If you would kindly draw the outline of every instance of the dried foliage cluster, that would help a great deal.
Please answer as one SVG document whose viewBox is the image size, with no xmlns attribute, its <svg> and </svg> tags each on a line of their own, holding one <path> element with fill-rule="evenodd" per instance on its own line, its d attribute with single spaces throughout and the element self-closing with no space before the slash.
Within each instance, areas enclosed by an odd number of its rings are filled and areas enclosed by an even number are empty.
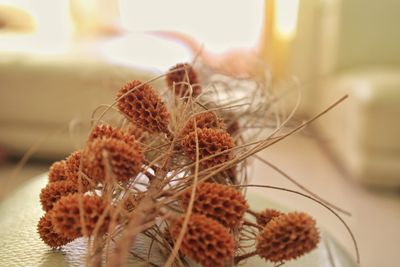
<svg viewBox="0 0 400 267">
<path fill-rule="evenodd" d="M 50 169 L 48 184 L 41 192 L 40 199 L 45 214 L 38 223 L 38 231 L 44 243 L 53 248 L 59 248 L 80 237 L 88 237 L 87 266 L 122 266 L 129 256 L 153 266 L 158 266 L 149 255 L 139 255 L 131 250 L 135 241 L 143 235 L 152 239 L 149 251 L 156 248 L 164 253 L 166 266 L 190 266 L 191 260 L 207 267 L 234 266 L 255 255 L 274 263 L 280 263 L 297 258 L 314 249 L 320 240 L 314 219 L 304 213 L 286 213 L 269 209 L 259 212 L 251 211 L 245 196 L 245 187 L 247 183 L 246 161 L 256 153 L 289 135 L 278 133 L 283 128 L 274 121 L 268 121 L 265 116 L 276 119 L 277 115 L 273 109 L 274 100 L 261 85 L 253 81 L 240 81 L 234 84 L 227 80 L 208 80 L 201 83 L 197 73 L 190 64 L 178 64 L 166 74 L 166 90 L 156 90 L 150 82 L 132 81 L 124 85 L 117 93 L 116 101 L 97 117 L 85 147 L 61 161 L 54 163 Z M 115 111 L 121 114 L 119 123 L 113 126 L 105 122 L 102 117 L 105 113 Z M 269 129 L 267 138 L 260 138 L 259 131 Z M 235 95 L 246 90 L 244 95 Z"/>
</svg>

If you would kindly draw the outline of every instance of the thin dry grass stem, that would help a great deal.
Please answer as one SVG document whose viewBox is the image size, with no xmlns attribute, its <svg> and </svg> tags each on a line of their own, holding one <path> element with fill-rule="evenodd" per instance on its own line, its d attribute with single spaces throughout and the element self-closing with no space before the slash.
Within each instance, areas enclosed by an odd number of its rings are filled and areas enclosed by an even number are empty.
<svg viewBox="0 0 400 267">
<path fill-rule="evenodd" d="M 109 105 L 109 107 L 101 113 L 98 119 L 98 121 L 100 121 L 110 109 L 116 105 L 116 103 L 125 97 L 129 94 L 133 92 L 140 87 L 144 85 L 148 84 L 157 80 L 167 75 L 168 75 L 168 73 L 164 73 L 150 79 L 135 87 L 129 90 L 114 101 Z M 175 70 L 171 72 L 175 72 L 180 70 Z M 97 124 L 96 122 L 95 126 Z"/>
<path fill-rule="evenodd" d="M 240 263 L 242 261 L 249 258 L 254 256 L 257 255 L 257 251 L 253 251 L 249 252 L 245 254 L 238 256 L 236 256 L 234 260 L 235 264 L 236 265 Z"/>
<path fill-rule="evenodd" d="M 158 265 L 154 263 L 132 251 L 128 252 L 135 258 L 136 258 L 142 261 L 143 263 L 144 264 L 149 265 L 155 267 L 161 267 L 161 265 Z"/>
<path fill-rule="evenodd" d="M 351 213 L 324 199 L 318 195 L 314 193 L 298 182 L 282 170 L 275 165 L 268 161 L 257 155 L 254 155 L 254 157 L 277 172 L 287 179 L 296 186 L 310 195 L 317 199 L 336 210 L 348 216 L 351 216 Z"/>
<path fill-rule="evenodd" d="M 159 246 L 168 255 L 164 266 L 189 266 L 180 249 L 188 228 L 191 216 L 200 212 L 193 209 L 196 199 L 196 188 L 199 183 L 206 182 L 220 183 L 237 188 L 239 192 L 246 192 L 247 188 L 248 172 L 246 167 L 251 156 L 258 158 L 256 153 L 300 131 L 342 101 L 345 97 L 308 121 L 303 122 L 284 133 L 299 106 L 301 94 L 299 94 L 294 108 L 288 114 L 279 109 L 279 98 L 265 90 L 264 85 L 252 81 L 249 93 L 242 97 L 231 90 L 247 85 L 249 81 L 232 82 L 228 79 L 218 83 L 210 80 L 207 87 L 187 82 L 175 82 L 172 88 L 168 88 L 157 95 L 167 101 L 169 117 L 163 125 L 167 128 L 166 132 L 156 133 L 136 134 L 130 121 L 123 117 L 116 107 L 117 102 L 137 89 L 171 73 L 167 72 L 129 89 L 109 105 L 100 105 L 92 112 L 90 121 L 93 129 L 100 123 L 106 123 L 105 115 L 111 111 L 116 111 L 116 120 L 112 117 L 113 125 L 119 125 L 119 129 L 126 130 L 140 138 L 138 142 L 145 159 L 139 167 L 139 174 L 129 174 L 123 182 L 119 181 L 119 172 L 114 166 L 112 152 L 102 151 L 102 167 L 104 171 L 104 180 L 96 181 L 87 170 L 86 147 L 82 152 L 77 176 L 78 184 L 78 194 L 79 218 L 84 236 L 89 236 L 87 266 L 101 266 L 103 258 L 107 267 L 121 267 L 130 254 L 146 265 L 157 266 L 151 259 L 154 246 Z M 250 247 L 254 246 L 261 227 L 252 221 L 242 218 L 238 225 L 229 230 L 229 236 L 237 243 L 236 253 L 240 255 L 233 259 L 233 248 L 230 265 L 245 259 Z M 200 134 L 215 131 L 214 127 L 223 129 L 218 131 L 231 133 L 229 148 L 217 153 L 202 152 L 203 141 Z M 89 195 L 99 196 L 106 204 L 94 226 L 88 230 L 85 221 L 86 216 L 83 198 Z M 146 255 L 138 255 L 130 250 L 140 233 L 151 240 Z M 313 197 L 297 192 L 297 193 L 319 201 L 326 207 L 338 208 L 314 194 L 271 163 L 273 168 Z M 170 241 L 166 235 L 165 228 L 174 217 L 180 214 L 181 226 Z M 204 127 L 199 130 L 196 116 L 209 112 L 215 113 L 220 124 L 208 123 L 213 120 L 206 116 Z M 228 153 L 230 157 L 220 157 L 213 160 L 213 165 L 204 164 L 209 160 Z M 267 127 L 271 127 L 265 138 L 260 138 L 261 132 Z M 186 89 L 178 94 L 174 94 L 177 87 Z M 265 123 L 260 124 L 268 110 L 268 119 Z M 197 94 L 193 86 L 201 86 L 202 90 Z M 187 193 L 183 209 L 181 195 Z M 187 69 L 181 68 L 185 70 L 186 80 L 190 82 Z M 184 140 L 190 140 L 190 145 L 183 146 Z M 107 230 L 101 227 L 107 222 Z M 193 120 L 194 125 L 185 126 Z M 255 215 L 250 209 L 247 213 Z M 89 192 L 85 187 L 90 184 Z M 135 208 L 126 208 L 129 204 Z M 126 200 L 133 201 L 126 204 Z M 183 133 L 185 127 L 187 132 Z"/>
<path fill-rule="evenodd" d="M 238 163 L 247 158 L 276 143 L 280 141 L 301 130 L 309 124 L 310 124 L 325 114 L 346 99 L 349 95 L 345 95 L 337 101 L 327 108 L 309 120 L 306 121 L 296 127 L 287 133 L 282 135 L 281 137 L 273 140 L 266 139 L 259 141 L 257 145 L 253 148 L 245 152 L 241 155 L 226 163 L 226 165 L 220 167 L 215 171 L 210 174 L 204 176 L 201 180 L 206 180 L 215 174 L 221 171 Z"/>
<path fill-rule="evenodd" d="M 101 266 L 101 259 L 104 246 L 109 247 L 110 235 L 105 239 L 103 236 L 99 236 L 99 232 L 106 218 L 112 210 L 112 204 L 111 206 L 114 188 L 113 185 L 117 184 L 113 173 L 111 167 L 109 160 L 109 155 L 107 151 L 103 150 L 102 153 L 102 158 L 103 164 L 105 168 L 105 183 L 102 197 L 104 202 L 109 203 L 100 216 L 96 224 L 92 235 L 93 239 L 93 245 L 91 250 L 89 250 L 88 257 L 88 266 L 91 267 Z M 111 233 L 112 229 L 111 227 L 112 223 L 110 223 L 108 227 L 108 233 Z"/>
<path fill-rule="evenodd" d="M 143 211 L 144 210 L 137 210 L 141 212 L 133 212 L 131 221 L 122 232 L 122 236 L 116 243 L 116 247 L 108 262 L 106 266 L 113 267 L 117 267 L 121 266 L 125 262 L 126 258 L 129 253 L 131 246 L 135 239 L 138 234 L 147 229 L 155 225 L 155 221 L 154 218 L 146 222 L 145 222 L 148 217 Z M 162 219 L 169 218 L 166 214 Z M 145 204 L 141 206 L 146 206 Z M 139 217 L 141 219 L 136 219 Z M 129 231 L 126 230 L 129 229 Z"/>
<path fill-rule="evenodd" d="M 4 193 L 8 191 L 7 187 L 9 186 L 9 181 L 15 180 L 17 176 L 37 150 L 52 136 L 58 135 L 60 133 L 68 129 L 68 125 L 64 125 L 54 130 L 49 132 L 41 138 L 35 141 L 24 154 L 20 160 L 18 162 L 12 172 L 9 178 L 3 186 Z"/>
<path fill-rule="evenodd" d="M 199 164 L 199 155 L 200 157 L 199 149 L 198 130 L 196 126 L 196 120 L 194 120 L 195 131 L 196 153 L 196 158 L 195 171 L 194 178 L 192 186 L 191 193 L 184 220 L 182 224 L 181 230 L 176 240 L 170 256 L 168 258 L 166 262 L 165 267 L 170 267 L 174 261 L 176 256 L 177 256 L 181 243 L 186 232 L 188 223 L 191 215 L 194 203 L 195 195 L 196 191 L 196 187 L 198 180 Z"/>
<path fill-rule="evenodd" d="M 96 236 L 93 240 L 91 248 L 87 254 L 87 257 L 86 266 L 91 267 L 98 267 L 102 266 L 102 258 L 103 248 L 105 244 L 105 238 L 102 236 Z M 92 242 L 87 242 L 90 243 Z"/>
<path fill-rule="evenodd" d="M 104 104 L 99 104 L 92 112 L 90 118 L 91 125 L 93 128 L 99 123 L 104 123 L 107 121 L 102 121 L 102 119 L 100 118 L 95 118 L 96 113 L 102 108 L 105 108 L 107 111 L 108 112 L 111 110 L 116 111 L 114 112 L 118 113 L 118 109 L 113 106 L 114 105 Z"/>
<path fill-rule="evenodd" d="M 247 225 L 253 227 L 257 229 L 262 230 L 263 227 L 262 227 L 259 225 L 249 221 L 245 220 L 244 223 L 244 225 Z"/>
<path fill-rule="evenodd" d="M 149 185 L 146 196 L 141 200 L 136 209 L 132 213 L 131 219 L 123 231 L 121 238 L 117 241 L 116 248 L 107 265 L 109 267 L 119 267 L 124 263 L 129 253 L 129 250 L 135 239 L 137 234 L 155 224 L 155 218 L 157 217 L 159 210 L 154 210 L 155 198 L 159 190 L 163 179 L 166 175 L 166 168 L 169 162 L 173 147 L 173 143 L 172 141 L 169 151 L 164 157 L 164 161 L 161 167 L 156 174 L 156 179 L 149 181 Z"/>
<path fill-rule="evenodd" d="M 358 265 L 359 263 L 360 265 L 360 258 L 358 246 L 357 242 L 353 233 L 348 225 L 341 216 L 330 207 L 320 200 L 306 194 L 302 193 L 301 192 L 289 189 L 275 186 L 265 185 L 256 185 L 253 184 L 249 185 L 232 185 L 235 187 L 254 187 L 267 188 L 277 190 L 284 191 L 299 195 L 301 196 L 309 199 L 324 207 L 325 208 L 338 218 L 340 222 L 344 225 L 352 240 L 355 250 L 356 257 Z"/>
</svg>

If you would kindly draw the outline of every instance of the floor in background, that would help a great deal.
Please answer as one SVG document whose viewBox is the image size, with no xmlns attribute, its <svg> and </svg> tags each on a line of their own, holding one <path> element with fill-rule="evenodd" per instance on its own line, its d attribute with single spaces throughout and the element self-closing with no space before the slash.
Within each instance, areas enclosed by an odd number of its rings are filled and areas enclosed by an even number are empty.
<svg viewBox="0 0 400 267">
<path fill-rule="evenodd" d="M 275 164 L 309 189 L 339 206 L 344 208 L 352 213 L 352 217 L 342 216 L 353 230 L 358 242 L 361 256 L 362 267 L 374 267 L 378 266 L 391 267 L 398 267 L 398 256 L 400 240 L 400 191 L 384 192 L 377 192 L 366 189 L 345 178 L 334 166 L 317 143 L 310 138 L 299 136 L 293 136 L 269 148 L 258 155 Z M 354 256 L 354 251 L 350 237 L 345 228 L 335 216 L 319 205 L 305 198 L 285 192 L 268 189 L 254 188 L 251 192 L 260 193 L 293 210 L 299 210 L 308 212 L 316 218 L 320 227 L 325 228 L 335 238 Z M 10 192 L 27 180 L 48 170 L 50 163 L 31 163 L 27 165 L 13 178 L 12 174 L 15 167 L 13 162 L 0 165 L 0 201 Z M 279 186 L 294 189 L 298 189 L 278 174 L 254 158 L 250 174 L 252 184 L 259 184 Z"/>
<path fill-rule="evenodd" d="M 400 189 L 394 189 L 389 192 L 376 191 L 363 187 L 344 176 L 329 159 L 324 150 L 319 146 L 317 142 L 307 137 L 297 135 L 288 138 L 258 154 L 277 166 L 310 190 L 338 206 L 351 212 L 352 216 L 341 215 L 352 229 L 358 242 L 361 259 L 361 267 L 374 267 L 378 266 L 393 267 L 399 266 L 398 263 L 400 243 Z M 355 255 L 351 239 L 345 228 L 335 216 L 324 208 L 310 200 L 290 193 L 269 189 L 259 188 L 255 190 L 291 209 L 309 212 L 316 218 L 319 225 L 324 228 L 348 250 L 351 255 Z M 254 159 L 250 183 L 279 186 L 299 190 L 284 178 L 259 161 Z"/>
</svg>

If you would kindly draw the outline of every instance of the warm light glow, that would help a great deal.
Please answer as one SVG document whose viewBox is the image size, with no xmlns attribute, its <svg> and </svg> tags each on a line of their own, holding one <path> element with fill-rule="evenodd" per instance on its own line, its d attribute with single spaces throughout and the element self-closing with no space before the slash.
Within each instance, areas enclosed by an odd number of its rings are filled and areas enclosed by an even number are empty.
<svg viewBox="0 0 400 267">
<path fill-rule="evenodd" d="M 299 4 L 299 0 L 275 0 L 275 27 L 276 33 L 280 36 L 288 39 L 293 38 L 296 32 L 297 26 L 298 10 Z"/>
<path fill-rule="evenodd" d="M 50 54 L 53 53 L 61 53 L 66 51 L 68 44 L 71 39 L 72 27 L 72 22 L 69 13 L 69 0 L 42 0 L 38 1 L 22 0 L 2 0 L 2 4 L 7 4 L 23 10 L 31 15 L 35 24 L 35 31 L 29 35 L 4 36 L 3 40 L 1 40 L 0 47 L 1 51 L 10 51 L 29 52 Z"/>
<path fill-rule="evenodd" d="M 161 30 L 178 31 L 189 35 L 204 45 L 208 51 L 221 52 L 233 47 L 253 47 L 257 45 L 259 40 L 262 27 L 264 8 L 263 10 L 264 0 L 245 1 L 216 0 L 170 0 L 166 1 L 152 0 L 141 1 L 129 0 L 120 0 L 120 13 L 122 26 L 126 29 L 132 32 L 139 32 Z"/>
</svg>

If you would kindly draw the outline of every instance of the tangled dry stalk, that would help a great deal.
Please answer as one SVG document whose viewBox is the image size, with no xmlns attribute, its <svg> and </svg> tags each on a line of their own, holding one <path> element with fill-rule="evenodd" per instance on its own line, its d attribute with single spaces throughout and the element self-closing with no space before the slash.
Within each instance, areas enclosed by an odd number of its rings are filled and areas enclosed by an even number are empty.
<svg viewBox="0 0 400 267">
<path fill-rule="evenodd" d="M 167 73 L 146 82 L 134 80 L 126 84 L 119 90 L 115 101 L 109 105 L 103 105 L 93 112 L 93 125 L 86 146 L 63 161 L 57 162 L 50 169 L 48 186 L 42 190 L 41 199 L 46 214 L 38 223 L 38 231 L 43 241 L 51 247 L 58 248 L 81 236 L 88 237 L 87 266 L 121 267 L 129 257 L 153 266 L 160 266 L 150 256 L 155 247 L 165 255 L 163 266 L 190 266 L 190 260 L 205 266 L 233 266 L 255 255 L 277 264 L 302 256 L 315 248 L 319 241 L 319 233 L 314 219 L 303 213 L 290 213 L 263 211 L 258 212 L 251 210 L 245 198 L 247 183 L 247 160 L 254 156 L 299 186 L 306 194 L 291 190 L 287 191 L 301 194 L 328 208 L 344 222 L 334 210 L 347 213 L 321 198 L 304 187 L 275 166 L 258 157 L 257 153 L 299 131 L 341 102 L 343 98 L 310 120 L 287 130 L 287 125 L 293 116 L 296 108 L 287 114 L 281 112 L 280 99 L 275 97 L 268 84 L 250 80 L 236 80 L 225 77 L 208 77 L 201 82 L 191 64 L 178 64 Z M 144 236 L 150 239 L 147 254 L 138 254 L 133 248 L 136 241 Z M 104 116 L 112 111 L 120 114 L 120 120 L 112 125 L 104 121 Z M 157 91 L 151 83 L 166 76 L 166 88 Z"/>
</svg>

